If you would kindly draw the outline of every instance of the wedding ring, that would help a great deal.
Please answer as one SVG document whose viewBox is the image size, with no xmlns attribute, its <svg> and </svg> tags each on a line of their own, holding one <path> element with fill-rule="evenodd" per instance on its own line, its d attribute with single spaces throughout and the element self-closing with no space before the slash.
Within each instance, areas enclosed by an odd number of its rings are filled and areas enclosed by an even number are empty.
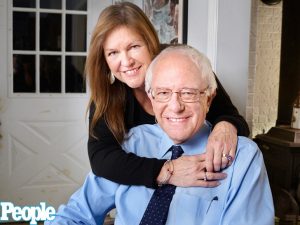
<svg viewBox="0 0 300 225">
<path fill-rule="evenodd" d="M 232 161 L 232 156 L 231 156 L 228 154 L 223 153 L 223 155 L 221 155 L 229 161 Z"/>
<path fill-rule="evenodd" d="M 207 181 L 207 174 L 206 173 L 208 172 L 204 172 L 204 176 L 203 180 L 206 181 Z"/>
</svg>

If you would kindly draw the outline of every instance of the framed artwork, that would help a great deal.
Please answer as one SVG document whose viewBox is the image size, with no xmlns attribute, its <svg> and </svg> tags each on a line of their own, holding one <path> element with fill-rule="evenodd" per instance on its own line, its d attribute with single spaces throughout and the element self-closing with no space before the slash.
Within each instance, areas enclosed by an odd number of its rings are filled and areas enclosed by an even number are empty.
<svg viewBox="0 0 300 225">
<path fill-rule="evenodd" d="M 188 13 L 188 0 L 131 0 L 131 2 L 139 6 L 143 10 L 150 20 L 155 28 L 159 37 L 160 43 L 171 44 L 182 43 L 187 44 L 187 35 Z M 113 3 L 119 2 L 123 2 L 125 0 L 114 0 Z"/>
</svg>

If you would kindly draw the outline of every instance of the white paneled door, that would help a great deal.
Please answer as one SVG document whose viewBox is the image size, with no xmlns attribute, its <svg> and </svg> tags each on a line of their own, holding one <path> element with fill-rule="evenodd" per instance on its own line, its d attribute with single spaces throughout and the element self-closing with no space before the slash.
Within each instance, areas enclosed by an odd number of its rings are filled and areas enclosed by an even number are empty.
<svg viewBox="0 0 300 225">
<path fill-rule="evenodd" d="M 81 184 L 89 168 L 86 146 L 87 127 L 84 118 L 84 110 L 86 103 L 85 98 L 48 99 L 50 98 L 37 99 L 17 97 L 15 98 L 2 98 L 1 111 L 1 131 L 0 168 L 0 197 L 1 201 L 8 201 L 20 205 L 35 205 L 42 201 L 56 207 L 63 202 L 66 202 L 71 193 Z"/>
<path fill-rule="evenodd" d="M 0 201 L 7 201 L 19 206 L 30 205 L 38 205 L 41 201 L 55 207 L 66 202 L 71 194 L 82 184 L 87 173 L 90 169 L 87 152 L 87 140 L 88 122 L 85 115 L 88 98 L 85 81 L 82 77 L 87 50 L 88 34 L 88 0 L 81 0 L 41 1 L 37 0 L 19 1 L 9 0 L 5 1 L 1 0 L 0 9 L 0 106 Z"/>
</svg>

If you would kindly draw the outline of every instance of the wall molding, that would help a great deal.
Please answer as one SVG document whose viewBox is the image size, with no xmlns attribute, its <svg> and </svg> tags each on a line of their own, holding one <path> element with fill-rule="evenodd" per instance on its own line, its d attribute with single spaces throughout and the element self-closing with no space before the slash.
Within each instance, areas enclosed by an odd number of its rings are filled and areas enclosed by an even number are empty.
<svg viewBox="0 0 300 225">
<path fill-rule="evenodd" d="M 216 71 L 217 59 L 217 53 L 218 33 L 218 14 L 219 0 L 209 0 L 208 3 L 208 19 L 207 38 L 207 55 L 210 60 L 211 60 L 211 64 L 214 71 Z"/>
</svg>

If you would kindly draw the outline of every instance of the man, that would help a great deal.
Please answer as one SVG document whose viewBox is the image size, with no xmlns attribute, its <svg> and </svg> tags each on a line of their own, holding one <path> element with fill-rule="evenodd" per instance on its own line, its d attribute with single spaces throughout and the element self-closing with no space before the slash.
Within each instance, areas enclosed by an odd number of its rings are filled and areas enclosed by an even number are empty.
<svg viewBox="0 0 300 225">
<path fill-rule="evenodd" d="M 185 155 L 191 155 L 204 153 L 211 126 L 204 120 L 216 89 L 216 82 L 209 61 L 205 56 L 188 46 L 168 47 L 156 57 L 149 67 L 147 73 L 145 87 L 151 100 L 158 125 L 141 125 L 130 130 L 128 138 L 123 144 L 124 149 L 128 149 L 141 156 L 171 159 L 170 147 L 175 145 L 181 147 Z M 221 181 L 219 186 L 214 188 L 190 187 L 185 188 L 177 187 L 169 205 L 166 212 L 166 224 L 175 225 L 213 225 L 218 224 L 223 225 L 230 224 L 251 225 L 255 224 L 262 225 L 274 225 L 274 210 L 272 197 L 262 155 L 256 144 L 246 137 L 239 137 L 236 157 L 230 166 L 223 171 L 227 174 L 227 178 Z M 82 188 L 73 194 L 68 204 L 60 208 L 53 224 L 102 224 L 107 212 L 116 207 L 118 213 L 114 224 L 131 225 L 140 223 L 149 211 L 147 207 L 152 195 L 156 196 L 154 190 L 141 186 L 131 186 L 121 185 L 96 176 L 90 172 Z M 170 168 L 170 173 L 166 173 L 165 181 L 172 179 L 172 162 L 168 161 Z M 154 213 L 158 214 L 164 209 L 160 207 L 153 207 Z M 210 179 L 210 173 L 203 172 L 203 177 L 198 179 Z"/>
</svg>

